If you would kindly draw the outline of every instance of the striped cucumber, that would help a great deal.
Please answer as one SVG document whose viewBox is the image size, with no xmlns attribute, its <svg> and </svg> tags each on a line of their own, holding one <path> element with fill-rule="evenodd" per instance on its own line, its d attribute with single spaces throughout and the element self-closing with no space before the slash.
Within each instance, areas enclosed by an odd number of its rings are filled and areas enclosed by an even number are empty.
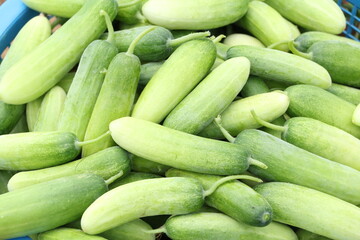
<svg viewBox="0 0 360 240">
<path fill-rule="evenodd" d="M 8 190 L 7 185 L 9 180 L 14 174 L 13 172 L 7 171 L 0 171 L 0 195 L 4 193 L 8 192 Z"/>
<path fill-rule="evenodd" d="M 228 35 L 224 41 L 224 44 L 230 46 L 244 45 L 261 47 L 265 47 L 262 42 L 261 42 L 256 38 L 252 36 L 245 34 L 233 33 L 235 34 L 232 34 Z"/>
<path fill-rule="evenodd" d="M 295 84 L 299 83 L 315 85 L 327 89 L 331 84 L 331 77 L 325 68 L 314 62 L 295 55 L 271 49 L 248 46 L 234 46 L 227 51 L 228 58 L 243 56 L 248 58 L 251 63 L 251 74 L 257 76 L 277 81 Z M 282 70 L 286 69 L 286 71 Z"/>
<path fill-rule="evenodd" d="M 337 240 L 360 240 L 360 235 L 359 231 L 360 225 L 360 209 L 356 206 L 324 193 L 308 188 L 288 183 L 265 183 L 255 187 L 255 190 L 266 198 L 272 207 L 274 212 L 274 220 L 294 226 Z"/>
<path fill-rule="evenodd" d="M 360 104 L 358 105 L 357 106 L 353 114 L 352 119 L 352 123 L 360 127 Z"/>
<path fill-rule="evenodd" d="M 321 236 L 311 232 L 310 232 L 302 229 L 298 229 L 300 230 L 296 231 L 297 237 L 298 235 L 299 240 L 332 240 L 326 237 L 322 236 Z"/>
<path fill-rule="evenodd" d="M 270 92 L 270 90 L 268 86 L 266 84 L 264 80 L 258 77 L 253 76 L 249 76 L 249 78 L 241 91 L 241 95 L 246 98 L 254 95 Z"/>
<path fill-rule="evenodd" d="M 114 0 L 88 0 L 78 12 L 59 29 L 33 51 L 27 55 L 9 69 L 2 78 L 0 85 L 0 99 L 5 102 L 11 104 L 21 104 L 33 101 L 42 95 L 61 80 L 78 62 L 84 50 L 92 41 L 96 39 L 105 31 L 106 27 L 105 21 L 100 12 L 102 10 L 108 13 L 113 20 L 117 12 L 116 3 Z"/>
<path fill-rule="evenodd" d="M 109 190 L 113 189 L 119 186 L 134 182 L 147 179 L 160 178 L 162 177 L 159 175 L 149 173 L 135 172 L 131 172 L 123 178 L 121 178 L 109 185 Z"/>
<path fill-rule="evenodd" d="M 160 62 L 152 62 L 146 63 L 141 65 L 141 69 L 139 83 L 141 85 L 146 85 L 155 74 L 160 68 L 163 64 L 164 62 L 162 61 Z"/>
<path fill-rule="evenodd" d="M 200 82 L 198 86 L 181 101 L 169 114 L 164 121 L 163 125 L 170 128 L 192 134 L 197 134 L 210 124 L 216 116 L 225 110 L 239 93 L 245 84 L 249 76 L 250 68 L 250 64 L 249 60 L 243 57 L 233 58 L 226 61 L 212 71 L 205 79 Z"/>
<path fill-rule="evenodd" d="M 356 105 L 360 104 L 360 89 L 354 88 L 339 84 L 334 83 L 326 90 L 337 96 L 355 105 Z"/>
<path fill-rule="evenodd" d="M 102 237 L 89 235 L 78 229 L 68 228 L 61 227 L 63 228 L 61 228 L 56 229 L 52 230 L 42 233 L 40 233 L 37 237 L 38 240 L 62 240 L 67 239 L 86 240 L 106 240 L 106 239 Z"/>
<path fill-rule="evenodd" d="M 75 72 L 71 72 L 66 75 L 65 76 L 65 77 L 56 85 L 62 88 L 67 94 L 69 90 L 74 78 L 75 74 Z"/>
<path fill-rule="evenodd" d="M 214 63 L 216 55 L 216 51 L 214 43 L 209 40 L 205 39 L 203 40 L 193 40 L 183 44 L 173 53 L 152 78 L 143 91 L 134 107 L 132 115 L 134 117 L 158 123 L 162 121 L 179 102 L 197 85 L 208 72 Z"/>
<path fill-rule="evenodd" d="M 147 173 L 158 174 L 164 176 L 166 171 L 172 167 L 152 161 L 133 155 L 132 154 L 131 161 L 131 168 L 134 172 L 135 171 Z"/>
<path fill-rule="evenodd" d="M 33 132 L 34 130 L 35 125 L 38 119 L 39 114 L 41 106 L 44 96 L 42 96 L 35 100 L 26 104 L 26 116 L 28 127 L 30 132 Z"/>
</svg>

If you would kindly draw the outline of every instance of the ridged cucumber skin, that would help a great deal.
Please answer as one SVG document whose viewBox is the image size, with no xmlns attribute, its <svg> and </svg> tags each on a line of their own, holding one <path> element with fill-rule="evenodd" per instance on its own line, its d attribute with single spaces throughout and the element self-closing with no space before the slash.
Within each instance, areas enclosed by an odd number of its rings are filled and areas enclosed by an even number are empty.
<svg viewBox="0 0 360 240">
<path fill-rule="evenodd" d="M 240 145 L 241 148 L 247 149 L 253 158 L 262 162 L 268 166 L 267 170 L 263 170 L 257 167 L 250 167 L 248 171 L 265 180 L 287 182 L 297 184 L 330 194 L 351 203 L 356 204 L 360 204 L 360 172 L 347 166 L 329 160 L 316 155 L 293 145 L 267 133 L 257 130 L 245 130 L 237 136 L 235 143 Z"/>
<path fill-rule="evenodd" d="M 10 68 L 3 77 L 0 83 L 0 98 L 5 102 L 11 104 L 23 104 L 34 100 L 42 95 L 61 80 L 78 62 L 84 50 L 92 41 L 96 39 L 105 31 L 106 27 L 104 18 L 100 13 L 100 9 L 108 13 L 111 19 L 114 19 L 117 12 L 116 2 L 113 0 L 88 0 L 80 10 L 58 30 L 35 49 Z M 82 29 L 82 31 L 77 30 Z"/>
<path fill-rule="evenodd" d="M 260 94 L 235 101 L 221 114 L 222 124 L 225 129 L 231 134 L 235 136 L 245 129 L 258 128 L 262 126 L 254 119 L 251 113 L 251 110 L 254 110 L 258 116 L 265 120 L 270 122 L 274 120 L 285 113 L 288 108 L 289 104 L 289 99 L 286 94 L 280 91 L 275 91 L 273 92 Z M 202 131 L 201 131 L 199 135 L 207 138 L 224 139 L 224 135 L 215 123 L 211 123 Z"/>
<path fill-rule="evenodd" d="M 13 172 L 7 171 L 0 171 L 0 195 L 4 193 L 8 192 L 8 190 L 7 185 L 9 180 L 14 174 Z"/>
<path fill-rule="evenodd" d="M 61 87 L 55 86 L 45 95 L 41 105 L 37 120 L 34 127 L 33 131 L 43 132 L 50 131 L 56 131 L 59 118 L 63 110 L 64 104 L 66 97 L 66 93 Z"/>
<path fill-rule="evenodd" d="M 54 166 L 71 161 L 80 153 L 80 148 L 77 144 L 77 139 L 75 135 L 67 132 L 30 132 L 26 133 L 21 133 L 4 135 L 0 136 L 0 160 L 0 170 L 30 170 Z"/>
<path fill-rule="evenodd" d="M 240 19 L 237 24 L 244 28 L 251 33 L 263 43 L 267 46 L 280 42 L 289 41 L 293 39 L 292 35 L 292 31 L 290 27 L 284 18 L 274 9 L 264 2 L 258 1 L 251 1 L 249 4 L 249 8 L 244 17 Z M 287 52 L 289 50 L 288 45 L 285 43 L 276 47 L 276 49 Z"/>
<path fill-rule="evenodd" d="M 344 14 L 338 5 L 334 1 L 330 0 L 320 0 L 316 1 L 310 0 L 266 0 L 266 3 L 273 7 L 275 9 L 283 16 L 298 25 L 310 30 L 315 30 L 335 34 L 339 34 L 345 29 L 346 25 L 346 20 Z"/>
<path fill-rule="evenodd" d="M 115 142 L 126 150 L 134 154 L 143 158 L 179 169 L 203 173 L 221 175 L 229 175 L 243 173 L 249 167 L 249 157 L 248 152 L 230 143 L 200 137 L 175 130 L 147 121 L 129 117 L 125 117 L 114 121 L 110 125 L 110 132 Z"/>
<path fill-rule="evenodd" d="M 34 128 L 38 118 L 41 106 L 44 96 L 42 96 L 37 99 L 33 101 L 26 104 L 26 118 L 28 126 L 29 132 L 33 132 L 34 130 Z"/>
<path fill-rule="evenodd" d="M 291 54 L 271 49 L 248 46 L 234 46 L 229 49 L 227 53 L 228 58 L 243 56 L 248 58 L 251 63 L 251 74 L 257 76 L 277 81 L 288 83 L 296 84 L 300 83 L 318 86 L 325 89 L 330 87 L 331 83 L 331 78 L 327 70 L 318 64 L 310 60 Z"/>
<path fill-rule="evenodd" d="M 321 236 L 311 232 L 310 232 L 302 229 L 298 229 L 300 230 L 296 231 L 297 237 L 298 235 L 299 240 L 332 240 L 326 237 L 322 236 Z"/>
<path fill-rule="evenodd" d="M 66 74 L 64 78 L 62 78 L 62 80 L 56 85 L 62 88 L 67 94 L 69 90 L 74 78 L 75 74 L 75 72 L 71 72 L 67 74 Z"/>
<path fill-rule="evenodd" d="M 356 105 L 360 104 L 360 89 L 354 88 L 339 84 L 333 83 L 330 88 L 329 88 L 326 90 L 337 96 L 355 105 Z"/>
<path fill-rule="evenodd" d="M 243 17 L 247 10 L 248 10 L 249 0 L 228 0 L 224 1 L 214 0 L 209 1 L 205 0 L 200 0 L 196 1 L 190 0 L 149 0 L 142 6 L 142 12 L 145 17 L 150 23 L 171 29 L 182 29 L 193 30 L 212 29 L 225 26 L 238 20 Z M 226 12 L 226 16 L 222 15 Z"/>
<path fill-rule="evenodd" d="M 134 117 L 158 123 L 162 121 L 170 112 L 202 79 L 208 72 L 214 63 L 216 56 L 216 49 L 214 43 L 209 40 L 206 39 L 202 40 L 192 40 L 181 45 L 165 62 L 148 83 L 142 92 L 137 102 L 134 107 L 132 115 Z"/>
<path fill-rule="evenodd" d="M 353 124 L 354 124 L 360 127 L 360 104 L 358 105 L 357 106 L 353 114 L 352 120 Z"/>
<path fill-rule="evenodd" d="M 109 148 L 82 159 L 54 167 L 16 173 L 9 181 L 8 186 L 9 191 L 12 191 L 43 182 L 49 181 L 55 179 L 82 173 L 91 173 L 99 176 L 106 180 L 122 171 L 125 177 L 130 170 L 130 162 L 125 151 L 118 147 Z"/>
<path fill-rule="evenodd" d="M 291 228 L 285 225 L 274 222 L 265 227 L 255 227 L 239 222 L 238 222 L 222 213 L 203 212 L 199 213 L 195 213 L 177 216 L 173 216 L 166 221 L 165 226 L 165 232 L 171 239 L 178 240 L 216 240 L 220 239 L 233 240 L 243 239 L 244 240 L 297 240 L 297 237 Z"/>
<path fill-rule="evenodd" d="M 84 232 L 91 234 L 97 234 L 115 227 L 142 217 L 169 214 L 184 214 L 196 211 L 204 204 L 203 189 L 200 183 L 196 180 L 189 178 L 175 177 L 177 178 L 164 178 L 143 180 L 123 185 L 116 188 L 108 192 L 96 200 L 84 213 L 81 220 L 81 226 Z"/>
<path fill-rule="evenodd" d="M 266 198 L 272 207 L 274 212 L 274 220 L 310 231 L 330 238 L 336 240 L 356 240 L 360 239 L 360 234 L 358 230 L 360 226 L 360 209 L 356 206 L 324 193 L 308 188 L 288 183 L 265 183 L 255 187 L 255 190 Z"/>
<path fill-rule="evenodd" d="M 131 172 L 128 174 L 123 178 L 117 180 L 111 184 L 109 186 L 109 190 L 113 189 L 119 186 L 134 182 L 147 179 L 159 178 L 163 177 L 162 176 L 154 174 L 149 173 L 135 172 Z"/>
<path fill-rule="evenodd" d="M 68 131 L 74 133 L 82 141 L 85 135 L 87 126 L 89 122 L 100 91 L 105 77 L 103 70 L 108 68 L 110 63 L 118 52 L 114 45 L 106 41 L 100 40 L 96 40 L 89 45 L 85 50 L 81 58 L 77 72 L 71 85 L 64 104 L 64 108 L 58 123 L 58 130 L 63 131 Z"/>
<path fill-rule="evenodd" d="M 139 219 L 132 221 L 111 229 L 100 234 L 102 236 L 109 240 L 155 240 L 155 234 L 146 232 L 152 230 L 152 228 L 149 224 L 144 221 L 140 219 Z"/>
<path fill-rule="evenodd" d="M 205 198 L 205 203 L 211 207 L 215 208 L 231 217 L 237 221 L 245 223 L 254 226 L 263 227 L 269 224 L 272 219 L 272 209 L 268 202 L 251 188 L 244 184 L 238 181 L 232 181 L 221 185 L 214 193 Z M 221 179 L 221 176 L 208 175 L 190 172 L 175 169 L 171 169 L 166 172 L 166 177 L 186 177 L 193 178 L 201 182 L 205 190 L 209 189 L 215 182 Z"/>
<path fill-rule="evenodd" d="M 151 161 L 147 159 L 139 157 L 139 156 L 132 155 L 131 158 L 131 169 L 134 171 L 147 173 L 158 174 L 162 176 L 164 176 L 166 171 L 172 167 L 166 166 L 168 165 L 161 164 L 157 162 Z"/>
<path fill-rule="evenodd" d="M 353 135 L 358 138 L 360 138 L 360 127 L 353 124 L 352 121 L 352 116 L 356 106 L 340 98 L 335 95 L 315 86 L 303 85 L 295 85 L 297 86 L 292 86 L 286 89 L 286 92 L 290 99 L 290 103 L 288 113 L 292 116 L 298 116 L 312 118 L 333 126 L 337 127 Z"/>
<path fill-rule="evenodd" d="M 68 228 L 61 227 L 63 228 L 61 228 L 56 229 L 52 230 L 42 233 L 40 233 L 37 237 L 38 240 L 62 240 L 67 239 L 86 240 L 107 240 L 104 238 L 99 236 L 95 236 L 89 235 L 78 229 Z"/>
<path fill-rule="evenodd" d="M 88 206 L 96 199 L 107 191 L 107 186 L 102 178 L 93 174 L 80 174 L 72 176 L 61 178 L 27 187 L 19 190 L 0 195 L 0 238 L 4 239 L 18 237 L 43 232 L 66 224 L 78 219 Z"/>
<path fill-rule="evenodd" d="M 85 141 L 94 139 L 106 133 L 109 129 L 110 122 L 122 117 L 129 116 L 133 105 L 140 74 L 140 66 L 141 64 L 139 60 L 135 55 L 123 53 L 118 53 L 111 62 L 107 71 L 107 73 L 94 107 L 87 127 L 84 139 Z M 85 157 L 112 146 L 116 145 L 110 135 L 96 142 L 82 147 L 82 156 Z"/>
<path fill-rule="evenodd" d="M 164 62 L 162 61 L 160 62 L 152 62 L 146 63 L 141 65 L 141 70 L 140 74 L 139 85 L 143 85 L 145 86 L 155 74 L 160 68 L 163 64 Z"/>
<path fill-rule="evenodd" d="M 245 34 L 233 33 L 235 34 L 232 34 L 228 35 L 224 41 L 224 44 L 230 46 L 245 45 L 261 47 L 265 47 L 261 41 L 260 41 L 256 38 L 252 36 Z"/>
<path fill-rule="evenodd" d="M 246 97 L 244 98 L 260 94 L 270 92 L 270 90 L 269 88 L 264 81 L 264 80 L 258 77 L 250 75 L 245 85 L 241 91 L 241 96 Z"/>
<path fill-rule="evenodd" d="M 163 122 L 163 126 L 188 133 L 193 134 L 197 134 L 212 122 L 214 118 L 215 118 L 229 106 L 233 100 L 239 93 L 245 84 L 249 76 L 250 68 L 250 64 L 249 60 L 243 57 L 233 58 L 226 61 L 216 68 L 204 79 L 197 85 L 195 89 L 184 98 L 169 114 Z"/>
<path fill-rule="evenodd" d="M 282 139 L 296 146 L 320 156 L 328 159 L 351 167 L 360 171 L 360 140 L 352 135 L 340 129 L 314 119 L 301 117 L 295 117 L 288 120 L 285 125 L 286 130 L 282 134 Z"/>
</svg>

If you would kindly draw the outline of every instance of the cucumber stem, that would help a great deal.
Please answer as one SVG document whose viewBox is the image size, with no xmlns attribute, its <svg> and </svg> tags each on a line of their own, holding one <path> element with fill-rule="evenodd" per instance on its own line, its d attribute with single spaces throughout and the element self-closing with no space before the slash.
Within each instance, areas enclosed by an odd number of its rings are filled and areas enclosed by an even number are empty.
<svg viewBox="0 0 360 240">
<path fill-rule="evenodd" d="M 162 232 L 166 233 L 166 228 L 165 226 L 161 226 L 161 227 L 156 229 L 150 230 L 143 230 L 143 232 L 153 234 L 164 233 Z"/>
<path fill-rule="evenodd" d="M 223 134 L 226 139 L 231 143 L 234 143 L 236 139 L 236 138 L 233 137 L 222 125 L 221 115 L 218 115 L 214 120 L 214 122 L 219 128 Z"/>
<path fill-rule="evenodd" d="M 226 36 L 222 34 L 213 39 L 212 40 L 214 44 L 217 43 L 219 43 L 222 39 L 226 38 Z"/>
<path fill-rule="evenodd" d="M 280 45 L 285 44 L 289 44 L 290 41 L 288 40 L 284 41 L 277 42 L 272 44 L 267 47 L 269 49 L 274 49 Z"/>
<path fill-rule="evenodd" d="M 249 165 L 253 165 L 259 167 L 263 169 L 267 169 L 268 168 L 267 165 L 257 160 L 250 157 L 248 159 Z"/>
<path fill-rule="evenodd" d="M 204 32 L 201 32 L 193 33 L 174 39 L 169 39 L 168 42 L 168 46 L 173 47 L 177 47 L 182 44 L 191 40 L 197 39 L 199 38 L 206 37 L 210 36 L 210 32 L 208 31 Z"/>
<path fill-rule="evenodd" d="M 108 186 L 119 178 L 123 176 L 124 174 L 125 173 L 121 170 L 120 172 L 106 180 L 105 181 L 106 185 Z"/>
<path fill-rule="evenodd" d="M 94 139 L 86 141 L 80 142 L 80 141 L 75 143 L 77 144 L 77 145 L 81 147 L 82 147 L 89 144 L 99 141 L 106 137 L 110 135 L 110 131 L 107 131 L 107 132 Z"/>
<path fill-rule="evenodd" d="M 286 131 L 286 127 L 273 124 L 266 121 L 262 119 L 257 115 L 253 109 L 252 108 L 251 113 L 253 117 L 256 121 L 259 124 L 265 127 L 278 131 L 284 132 Z"/>
<path fill-rule="evenodd" d="M 140 33 L 131 43 L 126 53 L 128 55 L 133 55 L 135 48 L 138 42 L 148 33 L 156 29 L 156 26 L 153 26 L 149 28 Z"/>
<path fill-rule="evenodd" d="M 294 44 L 294 41 L 290 41 L 288 44 L 290 51 L 294 54 L 307 59 L 311 60 L 312 58 L 312 53 L 304 53 L 300 51 L 297 49 L 296 48 Z"/>
<path fill-rule="evenodd" d="M 111 19 L 107 12 L 103 10 L 100 10 L 100 15 L 104 16 L 106 23 L 108 31 L 108 37 L 106 41 L 108 41 L 108 42 L 113 44 L 114 42 L 115 35 L 114 34 L 114 30 Z"/>
<path fill-rule="evenodd" d="M 229 176 L 222 178 L 217 181 L 207 190 L 203 192 L 204 197 L 206 197 L 212 194 L 216 191 L 218 187 L 225 183 L 229 181 L 241 179 L 252 180 L 250 181 L 260 182 L 264 182 L 260 179 L 252 176 L 246 175 L 232 175 L 234 176 Z"/>
<path fill-rule="evenodd" d="M 119 4 L 118 3 L 118 8 L 124 8 L 135 5 L 136 4 L 140 2 L 142 0 L 135 0 L 127 3 Z"/>
</svg>

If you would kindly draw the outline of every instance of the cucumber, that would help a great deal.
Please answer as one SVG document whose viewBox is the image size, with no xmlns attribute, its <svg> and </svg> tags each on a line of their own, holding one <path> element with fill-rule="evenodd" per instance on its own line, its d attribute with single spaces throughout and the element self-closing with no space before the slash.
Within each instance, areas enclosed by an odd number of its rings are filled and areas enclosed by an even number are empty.
<svg viewBox="0 0 360 240">
<path fill-rule="evenodd" d="M 223 127 L 233 135 L 237 135 L 238 134 L 245 129 L 253 128 L 257 128 L 261 126 L 251 115 L 251 110 L 254 110 L 261 118 L 265 119 L 270 122 L 274 120 L 285 113 L 289 105 L 289 99 L 285 93 L 278 91 L 273 92 L 260 94 L 246 98 L 235 101 L 221 114 L 222 122 Z M 215 123 L 212 123 L 204 129 L 199 135 L 204 137 L 220 139 L 225 138 L 221 131 Z"/>
<path fill-rule="evenodd" d="M 28 127 L 30 132 L 33 132 L 34 130 L 35 125 L 38 119 L 39 114 L 41 106 L 44 96 L 42 96 L 35 100 L 26 104 L 26 118 Z"/>
<path fill-rule="evenodd" d="M 300 230 L 296 231 L 297 237 L 298 235 L 299 240 L 332 240 L 326 237 L 315 234 L 302 229 L 298 229 Z"/>
<path fill-rule="evenodd" d="M 334 1 L 330 0 L 319 0 L 315 1 L 311 0 L 266 0 L 266 3 L 273 7 L 275 9 L 283 16 L 296 24 L 309 30 L 314 30 L 336 34 L 340 34 L 346 27 L 346 20 L 344 14 L 338 5 Z"/>
<path fill-rule="evenodd" d="M 84 50 L 92 41 L 96 39 L 105 31 L 106 27 L 105 21 L 100 13 L 100 10 L 107 12 L 113 20 L 117 12 L 116 3 L 114 0 L 88 0 L 78 12 L 51 36 L 35 49 L 10 68 L 1 79 L 0 86 L 0 99 L 6 103 L 11 104 L 23 104 L 34 100 L 42 95 L 61 80 L 78 62 Z"/>
<path fill-rule="evenodd" d="M 263 130 L 263 131 L 268 133 L 276 137 L 281 139 L 282 135 L 283 134 L 279 131 L 278 130 L 266 127 L 264 127 L 260 129 Z M 272 124 L 280 125 L 284 125 L 286 121 L 284 116 L 282 116 L 278 118 L 273 121 L 272 120 Z"/>
<path fill-rule="evenodd" d="M 258 39 L 252 36 L 246 34 L 242 34 L 236 33 L 234 34 L 232 34 L 228 35 L 224 41 L 224 44 L 230 46 L 244 45 L 261 47 L 265 47 Z"/>
<path fill-rule="evenodd" d="M 148 173 L 135 172 L 131 172 L 128 174 L 123 178 L 121 178 L 109 185 L 109 188 L 110 190 L 115 188 L 119 186 L 134 182 L 147 179 L 157 178 L 161 178 L 161 176 L 159 175 Z"/>
<path fill-rule="evenodd" d="M 112 147 L 107 149 L 106 149 L 87 157 L 65 164 L 58 166 L 36 170 L 16 173 L 9 181 L 8 186 L 9 191 L 12 191 L 43 182 L 49 181 L 55 179 L 76 174 L 85 173 L 92 173 L 97 175 L 106 180 L 117 174 L 122 172 L 122 176 L 126 176 L 130 170 L 130 162 L 125 151 L 118 147 Z"/>
<path fill-rule="evenodd" d="M 331 86 L 331 78 L 327 70 L 318 64 L 311 61 L 292 54 L 287 53 L 275 50 L 249 46 L 234 46 L 227 51 L 228 58 L 243 56 L 248 58 L 251 63 L 251 74 L 257 76 L 277 81 L 295 84 L 299 83 L 315 85 L 325 89 Z M 287 72 L 282 70 L 287 69 Z"/>
<path fill-rule="evenodd" d="M 360 104 L 360 90 L 356 88 L 349 87 L 344 85 L 334 83 L 326 90 L 337 96 L 355 105 L 356 105 Z"/>
<path fill-rule="evenodd" d="M 288 183 L 265 183 L 255 187 L 255 190 L 266 198 L 272 207 L 274 212 L 274 220 L 304 229 L 320 235 L 328 237 L 332 239 L 351 240 L 356 240 L 360 239 L 360 234 L 358 230 L 360 226 L 360 209 L 356 206 L 324 193 L 308 188 Z"/>
<path fill-rule="evenodd" d="M 270 92 L 270 90 L 266 84 L 264 80 L 258 77 L 252 76 L 250 75 L 245 85 L 241 91 L 241 96 L 245 97 L 244 98 L 252 96 L 259 94 Z"/>
<path fill-rule="evenodd" d="M 149 224 L 142 220 L 141 219 L 137 219 L 137 220 L 132 221 L 111 229 L 100 234 L 103 238 L 104 237 L 109 240 L 155 240 L 155 234 L 149 232 L 147 232 L 152 230 L 152 228 Z"/>
<path fill-rule="evenodd" d="M 295 86 L 292 86 L 286 89 L 286 91 L 290 99 L 290 103 L 288 113 L 292 116 L 299 116 L 313 118 L 328 124 L 339 128 L 353 135 L 358 138 L 360 138 L 360 127 L 353 124 L 352 121 L 352 116 L 356 106 L 318 87 L 306 85 L 299 85 Z"/>
<path fill-rule="evenodd" d="M 291 31 L 292 39 L 295 39 L 300 36 L 301 33 L 297 25 L 295 25 L 291 22 L 286 19 L 285 20 Z"/>
<path fill-rule="evenodd" d="M 161 164 L 157 162 L 151 161 L 144 158 L 139 157 L 134 155 L 132 155 L 131 160 L 131 168 L 134 172 L 135 171 L 147 173 L 158 174 L 164 176 L 166 171 L 171 168 L 171 167 Z"/>
<path fill-rule="evenodd" d="M 170 128 L 192 134 L 197 134 L 212 122 L 216 116 L 225 110 L 239 93 L 245 84 L 249 76 L 250 68 L 250 63 L 248 59 L 241 57 L 237 58 L 233 58 L 226 61 L 216 68 L 190 93 L 171 111 L 164 121 L 163 125 Z"/>
<path fill-rule="evenodd" d="M 146 63 L 141 65 L 140 77 L 139 82 L 140 85 L 146 85 L 155 74 L 160 68 L 163 64 L 164 62 L 162 61 L 160 62 L 152 62 Z"/>
<path fill-rule="evenodd" d="M 13 172 L 7 171 L 0 171 L 0 195 L 4 193 L 8 192 L 8 190 L 7 185 L 9 180 L 14 174 Z"/>
<path fill-rule="evenodd" d="M 86 240 L 106 240 L 105 238 L 97 236 L 93 236 L 86 234 L 80 230 L 79 229 L 67 228 L 62 228 L 64 227 L 42 233 L 40 233 L 37 237 L 38 240 L 62 240 L 67 239 Z"/>
<path fill-rule="evenodd" d="M 352 119 L 352 123 L 360 127 L 360 104 L 358 105 L 357 106 L 353 114 Z"/>
<path fill-rule="evenodd" d="M 75 76 L 75 72 L 71 72 L 66 75 L 65 76 L 57 85 L 58 86 L 62 88 L 67 94 L 69 90 Z"/>
<path fill-rule="evenodd" d="M 192 40 L 181 45 L 165 62 L 145 87 L 134 107 L 132 115 L 134 117 L 158 123 L 162 121 L 168 114 L 201 80 L 208 72 L 214 63 L 216 55 L 216 51 L 214 43 L 209 40 L 206 39 L 202 40 Z"/>
<path fill-rule="evenodd" d="M 64 90 L 60 86 L 55 86 L 45 95 L 40 108 L 37 119 L 36 123 L 35 123 L 33 131 L 56 131 L 59 118 L 63 110 L 66 94 Z"/>
<path fill-rule="evenodd" d="M 10 134 L 17 133 L 27 132 L 29 131 L 28 128 L 27 123 L 26 116 L 24 113 L 23 115 L 20 119 L 16 125 L 12 130 L 10 133 Z"/>
<path fill-rule="evenodd" d="M 218 43 L 215 43 L 217 51 L 217 58 L 219 58 L 225 60 L 227 57 L 227 52 L 230 47 L 231 49 L 231 46 L 227 45 L 226 45 L 222 43 L 216 42 Z"/>
<path fill-rule="evenodd" d="M 88 206 L 96 199 L 107 191 L 107 186 L 102 178 L 93 174 L 81 174 L 61 178 L 27 187 L 19 190 L 0 195 L 0 238 L 4 239 L 18 237 L 26 235 L 38 233 L 58 227 L 71 222 L 79 218 Z"/>
<path fill-rule="evenodd" d="M 246 12 L 248 10 L 249 0 L 228 0 L 224 1 L 212 0 L 211 1 L 205 0 L 199 0 L 195 1 L 191 0 L 149 0 L 142 6 L 142 12 L 145 17 L 150 23 L 171 29 L 182 29 L 193 30 L 212 29 L 228 25 L 240 19 Z M 226 18 L 224 15 L 226 12 Z"/>
<path fill-rule="evenodd" d="M 117 19 L 120 23 L 131 24 L 140 24 L 147 23 L 147 21 L 141 12 L 141 8 L 143 4 L 143 0 L 117 0 L 118 6 L 118 13 L 116 17 L 116 21 Z"/>
</svg>

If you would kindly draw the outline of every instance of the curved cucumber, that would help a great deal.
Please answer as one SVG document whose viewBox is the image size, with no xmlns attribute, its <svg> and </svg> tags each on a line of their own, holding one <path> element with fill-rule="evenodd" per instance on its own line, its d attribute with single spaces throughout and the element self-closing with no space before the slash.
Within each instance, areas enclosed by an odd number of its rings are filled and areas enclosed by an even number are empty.
<svg viewBox="0 0 360 240">
<path fill-rule="evenodd" d="M 134 171 L 142 172 L 147 173 L 158 174 L 164 176 L 166 171 L 172 167 L 170 167 L 160 163 L 148 160 L 144 158 L 139 157 L 134 155 L 132 155 L 131 160 L 131 169 Z"/>
<path fill-rule="evenodd" d="M 244 45 L 261 47 L 265 47 L 262 42 L 261 42 L 256 38 L 252 36 L 245 34 L 233 33 L 235 34 L 232 34 L 228 35 L 224 41 L 224 44 L 230 46 Z"/>
<path fill-rule="evenodd" d="M 249 97 L 260 94 L 270 92 L 270 90 L 268 86 L 266 84 L 264 80 L 258 77 L 253 76 L 249 76 L 249 78 L 241 91 L 241 95 L 246 98 L 247 97 Z"/>
<path fill-rule="evenodd" d="M 266 198 L 272 207 L 274 212 L 274 220 L 304 229 L 333 239 L 350 240 L 356 240 L 360 239 L 360 234 L 358 230 L 360 226 L 360 209 L 356 206 L 324 193 L 308 188 L 288 183 L 265 183 L 255 187 L 255 190 Z"/>
<path fill-rule="evenodd" d="M 149 232 L 147 232 L 152 230 L 152 228 L 149 224 L 144 221 L 140 219 L 139 219 L 132 221 L 111 229 L 100 234 L 103 238 L 104 237 L 109 240 L 155 240 L 155 234 Z"/>
<path fill-rule="evenodd" d="M 360 127 L 360 103 L 356 108 L 353 114 L 352 120 L 353 124 L 354 124 Z"/>
<path fill-rule="evenodd" d="M 86 240 L 106 240 L 106 239 L 102 237 L 89 235 L 78 229 L 66 228 L 57 228 L 59 229 L 52 230 L 42 233 L 40 233 L 37 237 L 38 240 L 62 240 L 67 239 Z"/>
<path fill-rule="evenodd" d="M 181 101 L 169 114 L 164 121 L 163 126 L 192 134 L 197 134 L 212 122 L 211 121 L 227 108 L 239 93 L 245 84 L 249 76 L 250 68 L 250 63 L 248 59 L 241 57 L 237 58 L 233 58 L 226 61 L 212 71 L 205 79 L 200 82 L 198 86 Z"/>
<path fill-rule="evenodd" d="M 26 118 L 28 126 L 30 132 L 33 132 L 34 130 L 35 125 L 38 119 L 39 114 L 42 102 L 44 97 L 42 96 L 35 100 L 26 104 Z"/>
<path fill-rule="evenodd" d="M 248 58 L 251 63 L 251 74 L 257 76 L 277 81 L 296 84 L 297 83 L 309 84 L 321 87 L 327 89 L 331 84 L 331 78 L 327 70 L 318 64 L 311 61 L 292 54 L 270 49 L 248 46 L 234 46 L 229 49 L 227 53 L 228 58 L 243 56 Z M 282 70 L 286 69 L 286 71 Z"/>
<path fill-rule="evenodd" d="M 332 240 L 326 237 L 322 236 L 321 236 L 311 232 L 310 232 L 302 229 L 298 229 L 300 230 L 296 231 L 297 237 L 298 235 L 299 240 Z"/>
<path fill-rule="evenodd" d="M 339 84 L 334 83 L 326 90 L 337 96 L 355 105 L 356 105 L 360 104 L 360 89 L 354 88 Z"/>
<path fill-rule="evenodd" d="M 65 76 L 57 85 L 58 86 L 62 88 L 67 94 L 70 88 L 72 83 L 75 76 L 75 72 L 71 72 L 66 75 Z"/>
<path fill-rule="evenodd" d="M 141 65 L 141 69 L 139 83 L 141 85 L 146 85 L 159 69 L 160 69 L 164 62 L 150 62 Z"/>
<path fill-rule="evenodd" d="M 162 177 L 159 175 L 148 173 L 135 172 L 131 172 L 123 178 L 117 180 L 108 186 L 110 190 L 115 188 L 119 186 L 134 182 L 147 179 L 160 178 Z"/>
</svg>

